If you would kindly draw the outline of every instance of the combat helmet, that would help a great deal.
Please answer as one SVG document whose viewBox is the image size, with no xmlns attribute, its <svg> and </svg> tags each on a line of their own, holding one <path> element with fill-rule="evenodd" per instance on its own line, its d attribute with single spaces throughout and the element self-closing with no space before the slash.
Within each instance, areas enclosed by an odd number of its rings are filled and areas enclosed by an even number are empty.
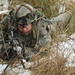
<svg viewBox="0 0 75 75">
<path fill-rule="evenodd" d="M 21 32 L 26 33 L 31 30 L 32 26 L 32 23 L 31 23 L 34 18 L 34 12 L 35 12 L 33 7 L 31 5 L 23 3 L 23 4 L 18 5 L 15 7 L 13 12 L 17 23 L 18 24 L 18 28 Z"/>
</svg>

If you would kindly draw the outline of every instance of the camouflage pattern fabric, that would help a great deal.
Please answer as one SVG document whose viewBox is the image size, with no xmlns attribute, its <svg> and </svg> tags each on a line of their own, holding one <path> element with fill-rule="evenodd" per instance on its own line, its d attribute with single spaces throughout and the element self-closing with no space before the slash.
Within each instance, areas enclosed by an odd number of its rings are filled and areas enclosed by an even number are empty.
<svg viewBox="0 0 75 75">
<path fill-rule="evenodd" d="M 51 21 L 43 17 L 40 19 L 36 21 L 35 21 L 32 23 L 34 27 L 33 28 L 30 33 L 31 34 L 25 35 L 24 35 L 17 30 L 16 29 L 17 24 L 16 26 L 15 24 L 15 20 L 14 22 L 15 16 L 16 11 L 19 6 L 19 5 L 15 8 L 14 9 L 11 16 L 11 23 L 10 21 L 11 27 L 14 31 L 13 30 L 14 34 L 14 38 L 18 38 L 23 45 L 25 45 L 26 49 L 25 50 L 26 54 L 26 58 L 29 57 L 30 57 L 35 53 L 37 53 L 40 49 L 41 46 L 43 46 L 48 43 L 51 42 L 51 37 L 50 33 L 55 31 L 55 28 L 51 25 Z M 28 15 L 26 14 L 32 14 L 31 11 L 23 6 L 22 7 L 18 12 L 17 17 L 18 18 Z M 10 16 L 8 15 L 6 16 L 5 16 L 2 22 L 4 26 L 5 29 L 3 30 L 6 32 L 8 28 Z M 41 15 L 40 13 L 36 11 L 34 14 L 35 14 L 38 19 Z M 32 19 L 28 18 L 27 19 L 30 24 L 30 19 L 31 21 L 35 19 L 36 18 Z M 31 49 L 30 48 L 32 49 L 34 46 L 34 50 L 29 50 Z M 36 40 L 36 35 L 38 38 L 38 40 Z M 12 30 L 10 28 L 10 31 L 8 33 Z M 34 32 L 33 34 L 33 30 L 34 28 Z M 31 9 L 33 9 L 32 6 Z"/>
</svg>

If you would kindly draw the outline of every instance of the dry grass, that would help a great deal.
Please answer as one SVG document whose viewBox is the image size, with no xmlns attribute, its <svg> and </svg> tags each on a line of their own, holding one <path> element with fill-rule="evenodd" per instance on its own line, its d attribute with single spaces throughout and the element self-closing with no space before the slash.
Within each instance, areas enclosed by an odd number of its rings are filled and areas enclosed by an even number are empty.
<svg viewBox="0 0 75 75">
<path fill-rule="evenodd" d="M 72 15 L 72 17 L 68 25 L 67 23 L 67 26 L 65 26 L 64 31 L 65 32 L 69 34 L 67 35 L 70 35 L 75 32 L 75 9 Z"/>
<path fill-rule="evenodd" d="M 56 2 L 60 0 L 18 0 L 18 1 L 17 0 L 13 0 L 11 4 L 12 5 L 11 8 L 15 7 L 13 5 L 16 5 L 20 3 L 26 2 L 25 3 L 28 3 L 30 4 L 34 7 L 38 6 L 44 9 L 40 11 L 45 14 L 44 15 L 46 15 L 48 18 L 51 18 L 53 15 L 57 15 L 57 9 L 55 8 L 55 6 L 54 6 Z M 42 11 L 43 11 L 43 12 Z"/>
<path fill-rule="evenodd" d="M 54 6 L 57 1 L 60 1 L 58 0 L 25 0 L 25 2 L 30 4 L 34 6 L 35 8 L 35 6 L 39 6 L 43 8 L 43 12 L 41 12 L 45 14 L 43 15 L 45 15 L 49 18 L 50 18 L 54 15 L 57 15 L 57 10 L 55 6 Z"/>
<path fill-rule="evenodd" d="M 64 2 L 66 6 L 66 11 L 70 11 L 70 12 L 74 11 L 75 7 L 75 3 L 71 1 L 67 2 L 67 1 Z"/>
<path fill-rule="evenodd" d="M 33 61 L 37 61 L 38 64 L 36 65 L 36 63 L 35 63 L 35 66 L 30 69 L 32 70 L 32 75 L 75 75 L 75 67 L 66 67 L 65 64 L 67 62 L 68 56 L 65 59 L 63 54 L 62 55 L 59 55 L 58 50 L 57 51 L 54 50 L 54 51 L 52 47 L 50 47 L 51 45 L 50 46 L 48 45 L 42 48 L 41 49 L 39 53 L 37 54 L 32 58 L 33 59 Z M 46 50 L 49 52 L 46 52 Z M 41 59 L 41 58 L 44 58 L 44 59 Z M 58 48 L 57 48 L 58 49 Z M 41 59 L 41 60 L 40 59 Z M 40 60 L 40 61 L 39 60 Z M 42 61 L 41 61 L 42 60 Z"/>
<path fill-rule="evenodd" d="M 31 60 L 33 61 L 37 61 L 39 63 L 37 65 L 31 68 L 32 72 L 33 72 L 32 75 L 75 75 L 75 67 L 66 67 L 65 64 L 67 60 L 67 58 L 64 58 L 63 54 L 61 57 L 58 53 L 57 54 L 58 50 L 57 51 L 56 53 L 55 50 L 52 49 L 51 44 L 48 45 L 46 45 L 46 46 L 41 48 L 40 51 L 41 52 L 39 52 L 34 56 L 33 56 Z M 18 2 L 20 3 L 23 2 L 28 3 L 35 7 L 36 6 L 40 6 L 40 4 L 43 9 L 43 13 L 49 18 L 53 17 L 54 16 L 58 15 L 57 11 L 58 13 L 58 11 L 54 6 L 54 4 L 58 1 L 60 0 L 18 0 Z M 75 32 L 75 13 L 74 13 L 70 22 L 65 28 L 65 30 L 64 28 L 65 32 L 70 33 L 68 34 L 73 34 L 71 33 Z M 75 4 L 72 2 L 67 3 L 66 0 L 65 1 L 66 7 L 66 11 L 71 11 L 69 12 L 73 11 L 73 9 L 75 6 L 74 7 Z M 17 1 L 17 0 L 13 0 L 14 2 L 11 4 L 14 5 L 19 4 L 15 1 Z M 60 36 L 58 39 L 58 37 L 54 39 L 55 43 L 57 41 L 58 43 Z M 42 58 L 44 58 L 46 59 L 40 62 L 38 61 Z M 54 56 L 54 59 L 53 60 L 48 58 L 51 58 L 49 57 L 53 58 Z"/>
<path fill-rule="evenodd" d="M 66 11 L 71 11 L 69 12 L 73 11 L 74 6 L 75 8 L 75 3 L 71 1 L 69 2 L 65 1 L 67 0 L 60 1 L 62 0 L 20 0 L 16 1 L 18 0 L 13 0 L 11 4 L 13 8 L 14 6 L 13 5 L 16 5 L 20 3 L 24 3 L 23 2 L 31 4 L 33 7 L 38 6 L 42 8 L 43 8 L 43 12 L 41 10 L 41 12 L 45 14 L 44 15 L 48 18 L 52 18 L 53 16 L 57 16 L 58 14 L 58 7 L 56 5 L 57 2 L 59 2 L 59 4 L 63 4 L 62 3 L 65 4 L 66 8 Z M 63 2 L 64 2 L 65 3 L 63 3 Z"/>
</svg>

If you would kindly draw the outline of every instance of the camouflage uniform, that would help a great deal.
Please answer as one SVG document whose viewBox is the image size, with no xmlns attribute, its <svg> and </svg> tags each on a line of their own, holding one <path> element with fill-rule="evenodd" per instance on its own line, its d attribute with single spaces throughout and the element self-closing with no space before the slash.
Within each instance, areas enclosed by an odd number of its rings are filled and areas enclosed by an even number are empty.
<svg viewBox="0 0 75 75">
<path fill-rule="evenodd" d="M 50 27 L 51 21 L 50 20 L 43 18 L 45 17 L 40 18 L 42 15 L 30 5 L 28 4 L 24 4 L 20 5 L 17 5 L 13 10 L 9 12 L 9 15 L 5 16 L 2 22 L 4 26 L 4 31 L 8 33 L 10 35 L 5 35 L 7 36 L 3 39 L 6 41 L 7 44 L 9 40 L 10 41 L 12 38 L 10 34 L 12 34 L 9 32 L 13 31 L 13 37 L 18 38 L 16 39 L 20 40 L 21 43 L 27 48 L 27 47 L 32 48 L 36 48 L 35 51 L 33 49 L 33 53 L 30 49 L 25 49 L 25 54 L 26 52 L 27 57 L 31 57 L 34 53 L 35 52 L 37 52 L 38 51 L 40 46 L 47 44 L 49 42 L 51 42 L 51 36 L 49 35 L 50 29 L 51 25 Z M 28 26 L 26 25 L 31 24 L 32 24 L 32 28 L 28 34 L 26 35 L 21 32 L 21 30 L 20 32 L 18 28 L 19 24 L 22 25 Z M 35 47 L 37 47 L 38 44 L 38 48 Z"/>
</svg>

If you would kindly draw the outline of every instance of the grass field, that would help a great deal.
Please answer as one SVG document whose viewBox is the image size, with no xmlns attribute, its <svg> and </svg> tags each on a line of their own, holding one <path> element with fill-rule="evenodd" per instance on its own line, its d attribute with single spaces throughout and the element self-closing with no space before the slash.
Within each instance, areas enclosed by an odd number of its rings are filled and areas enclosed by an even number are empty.
<svg viewBox="0 0 75 75">
<path fill-rule="evenodd" d="M 32 75 L 75 75 L 75 67 L 66 67 L 65 64 L 67 61 L 68 57 L 66 58 L 64 58 L 63 54 L 61 57 L 57 52 L 55 53 L 51 46 L 53 45 L 53 43 L 60 41 L 64 40 L 62 39 L 64 38 L 56 37 L 52 43 L 51 43 L 47 46 L 43 47 L 39 53 L 36 53 L 38 54 L 31 59 L 32 61 L 36 61 L 39 63 L 35 66 L 30 68 L 31 71 L 33 72 Z M 46 15 L 46 17 L 50 19 L 55 16 L 56 16 L 60 15 L 58 13 L 58 9 L 55 5 L 57 1 L 60 3 L 62 3 L 60 0 L 18 0 L 18 3 L 14 0 L 13 1 L 11 4 L 12 4 L 12 7 L 19 3 L 23 2 L 28 3 L 35 7 L 36 6 L 41 6 L 39 7 L 43 8 L 43 12 L 42 9 L 37 9 L 42 12 L 42 14 Z M 66 5 L 66 9 L 65 12 L 69 11 L 71 14 L 73 12 L 71 20 L 70 19 L 69 24 L 66 25 L 64 29 L 63 30 L 65 34 L 66 32 L 68 36 L 67 37 L 75 32 L 75 10 L 74 12 L 75 4 L 72 2 L 68 2 L 68 4 L 66 0 L 64 0 Z M 54 54 L 55 55 L 55 59 L 53 61 L 52 59 L 50 60 L 49 61 L 50 55 L 52 58 Z M 39 58 L 40 60 L 41 58 L 45 58 L 45 60 L 41 62 L 39 62 Z M 47 53 L 44 54 L 43 52 L 47 51 L 45 50 L 48 50 Z M 60 32 L 59 30 L 57 35 L 59 35 L 59 31 Z M 12 0 L 8 0 L 10 1 Z M 57 50 L 58 52 L 58 49 Z"/>
</svg>

